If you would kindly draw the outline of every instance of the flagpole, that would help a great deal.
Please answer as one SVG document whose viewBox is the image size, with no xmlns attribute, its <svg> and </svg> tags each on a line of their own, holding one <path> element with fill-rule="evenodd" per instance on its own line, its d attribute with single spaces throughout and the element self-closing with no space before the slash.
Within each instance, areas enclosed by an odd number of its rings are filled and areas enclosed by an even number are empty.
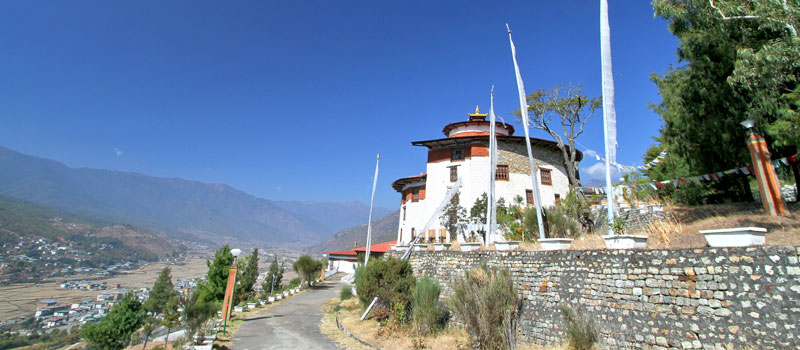
<svg viewBox="0 0 800 350">
<path fill-rule="evenodd" d="M 608 235 L 614 235 L 613 228 L 615 210 L 615 200 L 611 178 L 611 164 L 616 162 L 616 119 L 614 99 L 614 87 L 610 40 L 610 29 L 608 17 L 608 5 L 607 0 L 600 0 L 601 17 L 600 20 L 601 44 L 601 58 L 602 72 L 604 133 L 605 139 L 606 193 L 608 206 Z"/>
<path fill-rule="evenodd" d="M 489 113 L 490 117 L 489 146 L 490 161 L 489 182 L 487 201 L 486 224 L 487 224 L 485 245 L 489 246 L 494 238 L 495 226 L 496 205 L 495 198 L 496 156 L 496 118 L 493 109 L 493 93 L 494 85 L 490 92 L 490 109 Z"/>
<path fill-rule="evenodd" d="M 377 154 L 376 166 L 375 171 L 372 190 L 369 213 L 368 224 L 367 236 L 366 253 L 365 257 L 364 266 L 366 266 L 368 262 L 370 254 L 371 246 L 371 227 L 373 207 L 374 200 L 374 196 L 376 189 L 377 180 L 379 167 L 380 154 Z"/>
<path fill-rule="evenodd" d="M 539 186 L 538 172 L 535 166 L 532 154 L 532 150 L 530 140 L 528 120 L 528 106 L 526 100 L 526 96 L 523 83 L 517 61 L 516 57 L 515 48 L 511 35 L 511 31 L 507 23 L 506 24 L 508 32 L 515 70 L 520 102 L 520 113 L 522 117 L 522 121 L 525 137 L 529 161 L 534 198 L 540 239 L 545 238 Z"/>
</svg>

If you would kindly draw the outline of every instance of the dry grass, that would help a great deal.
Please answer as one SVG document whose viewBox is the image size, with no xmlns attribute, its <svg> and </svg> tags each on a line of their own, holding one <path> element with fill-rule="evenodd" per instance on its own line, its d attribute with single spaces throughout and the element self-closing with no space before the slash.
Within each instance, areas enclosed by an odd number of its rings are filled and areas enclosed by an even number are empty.
<svg viewBox="0 0 800 350">
<path fill-rule="evenodd" d="M 583 250 L 604 249 L 606 248 L 605 243 L 600 234 L 596 233 L 587 235 L 583 235 L 576 239 L 574 239 L 570 247 L 570 250 Z"/>
<path fill-rule="evenodd" d="M 390 328 L 379 325 L 377 321 L 369 318 L 363 322 L 359 320 L 363 310 L 357 299 L 353 298 L 340 303 L 341 309 L 337 312 L 340 321 L 346 329 L 359 338 L 382 349 L 415 349 L 414 343 L 422 345 L 424 349 L 435 350 L 467 349 L 471 348 L 468 335 L 463 329 L 451 328 L 426 337 L 419 337 L 408 327 Z M 334 309 L 338 303 L 338 299 L 331 299 L 322 306 L 320 310 L 328 314 L 323 319 L 321 327 L 322 332 L 332 339 L 338 342 L 340 347 L 348 349 L 369 349 L 343 333 L 336 326 L 333 314 Z M 518 350 L 566 350 L 565 346 L 544 346 L 529 344 L 518 344 Z"/>
<path fill-rule="evenodd" d="M 648 248 L 698 248 L 708 245 L 700 230 L 753 226 L 767 228 L 766 245 L 800 245 L 800 205 L 794 204 L 789 206 L 789 214 L 784 217 L 773 217 L 765 213 L 760 203 L 730 203 L 726 204 L 709 205 L 693 207 L 669 206 L 664 209 L 668 214 L 667 218 L 659 222 L 652 223 L 647 229 L 640 233 L 648 235 Z"/>
</svg>

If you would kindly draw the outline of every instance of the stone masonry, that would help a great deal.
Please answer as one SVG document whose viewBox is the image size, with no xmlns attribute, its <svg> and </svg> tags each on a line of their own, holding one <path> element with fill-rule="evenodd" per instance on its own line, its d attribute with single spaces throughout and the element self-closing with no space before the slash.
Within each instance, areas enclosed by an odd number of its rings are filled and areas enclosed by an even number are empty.
<svg viewBox="0 0 800 350">
<path fill-rule="evenodd" d="M 411 262 L 416 275 L 428 275 L 441 281 L 443 300 L 452 294 L 451 282 L 482 262 L 509 269 L 520 295 L 524 300 L 518 334 L 521 341 L 541 344 L 557 344 L 565 341 L 559 304 L 565 304 L 593 319 L 602 347 L 610 349 L 761 349 L 800 348 L 800 332 L 798 328 L 800 312 L 800 266 L 798 262 L 799 247 L 768 246 L 745 248 L 713 248 L 670 250 L 587 250 L 537 251 L 413 252 Z"/>
</svg>

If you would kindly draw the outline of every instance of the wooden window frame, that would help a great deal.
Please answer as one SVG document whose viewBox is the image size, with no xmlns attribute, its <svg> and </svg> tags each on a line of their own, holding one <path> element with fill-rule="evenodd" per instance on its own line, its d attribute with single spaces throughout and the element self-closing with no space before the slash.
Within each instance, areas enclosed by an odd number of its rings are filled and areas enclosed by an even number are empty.
<svg viewBox="0 0 800 350">
<path fill-rule="evenodd" d="M 496 173 L 495 180 L 500 181 L 509 181 L 510 178 L 508 165 L 502 164 L 498 164 L 496 169 Z M 499 169 L 503 169 L 502 171 Z"/>
<path fill-rule="evenodd" d="M 457 181 L 458 177 L 458 166 L 453 166 L 449 167 L 450 169 L 450 182 L 453 183 Z"/>
<path fill-rule="evenodd" d="M 403 221 L 407 220 L 406 219 L 406 206 L 403 206 Z"/>
<path fill-rule="evenodd" d="M 535 200 L 533 193 L 533 190 L 527 189 L 526 190 L 526 197 L 525 195 L 527 205 L 531 205 L 535 204 L 534 200 Z"/>
<path fill-rule="evenodd" d="M 414 187 L 412 190 L 412 202 L 419 202 L 420 198 L 420 187 Z"/>
<path fill-rule="evenodd" d="M 540 180 L 542 185 L 545 185 L 552 186 L 552 173 L 550 169 L 546 169 L 540 168 Z"/>
<path fill-rule="evenodd" d="M 451 155 L 450 160 L 453 161 L 464 161 L 466 157 L 466 148 L 460 147 L 458 148 L 451 148 Z"/>
</svg>

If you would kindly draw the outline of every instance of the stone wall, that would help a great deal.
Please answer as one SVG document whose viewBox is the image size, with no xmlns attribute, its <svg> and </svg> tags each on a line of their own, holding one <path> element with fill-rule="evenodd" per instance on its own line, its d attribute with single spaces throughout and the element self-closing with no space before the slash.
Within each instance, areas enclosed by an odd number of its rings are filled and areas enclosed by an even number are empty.
<svg viewBox="0 0 800 350">
<path fill-rule="evenodd" d="M 593 319 L 604 349 L 665 349 L 743 349 L 800 348 L 800 331 L 797 327 L 800 314 L 800 268 L 798 261 L 799 247 L 771 247 L 664 250 L 643 250 L 539 251 L 413 252 L 411 262 L 417 275 L 426 274 L 441 281 L 443 299 L 452 294 L 451 282 L 481 262 L 510 269 L 520 295 L 524 300 L 519 332 L 520 341 L 542 344 L 553 344 L 565 341 L 559 304 L 565 304 Z"/>
</svg>

